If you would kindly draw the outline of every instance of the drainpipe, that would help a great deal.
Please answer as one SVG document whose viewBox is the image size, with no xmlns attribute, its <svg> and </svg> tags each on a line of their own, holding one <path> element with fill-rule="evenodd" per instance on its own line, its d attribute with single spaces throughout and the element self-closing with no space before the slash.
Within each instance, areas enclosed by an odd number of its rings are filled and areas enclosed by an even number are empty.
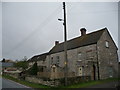
<svg viewBox="0 0 120 90">
<path fill-rule="evenodd" d="M 97 71 L 98 75 L 98 80 L 100 80 L 100 77 L 99 66 L 98 54 L 98 50 L 97 45 L 96 43 L 96 49 L 97 61 L 97 69 L 98 73 Z"/>
</svg>

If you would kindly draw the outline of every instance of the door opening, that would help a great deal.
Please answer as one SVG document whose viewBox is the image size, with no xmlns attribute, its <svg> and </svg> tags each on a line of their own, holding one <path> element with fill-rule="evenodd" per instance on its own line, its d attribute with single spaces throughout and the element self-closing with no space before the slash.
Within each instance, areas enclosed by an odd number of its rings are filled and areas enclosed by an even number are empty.
<svg viewBox="0 0 120 90">
<path fill-rule="evenodd" d="M 96 68 L 94 64 L 93 67 L 93 80 L 96 80 Z"/>
</svg>

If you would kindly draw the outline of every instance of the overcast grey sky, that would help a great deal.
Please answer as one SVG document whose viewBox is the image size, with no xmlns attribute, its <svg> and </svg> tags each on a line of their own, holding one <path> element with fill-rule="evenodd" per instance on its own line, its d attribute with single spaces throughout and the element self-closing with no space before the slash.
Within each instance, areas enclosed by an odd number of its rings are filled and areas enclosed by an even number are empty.
<svg viewBox="0 0 120 90">
<path fill-rule="evenodd" d="M 2 58 L 2 3 L 0 1 L 0 61 Z"/>
<path fill-rule="evenodd" d="M 37 54 L 43 53 L 49 51 L 54 45 L 54 41 L 58 40 L 58 41 L 62 42 L 63 40 L 63 27 L 62 23 L 57 20 L 59 18 L 63 18 L 63 9 L 62 3 L 58 2 L 53 3 L 53 2 L 48 3 L 48 2 L 45 3 L 41 2 L 37 3 L 31 2 L 33 3 L 17 2 L 3 2 L 2 5 L 2 46 L 3 44 L 2 51 L 3 49 L 2 54 L 3 58 L 7 58 L 15 60 L 18 59 L 22 59 L 25 55 L 29 58 Z M 94 2 L 80 2 L 74 3 L 76 2 L 68 2 L 66 3 L 67 15 L 67 21 L 68 39 L 70 39 L 76 37 L 80 35 L 79 29 L 84 26 L 87 30 L 87 33 L 95 31 L 105 27 L 107 27 L 114 40 L 117 45 L 118 43 L 118 3 L 116 2 Z"/>
</svg>

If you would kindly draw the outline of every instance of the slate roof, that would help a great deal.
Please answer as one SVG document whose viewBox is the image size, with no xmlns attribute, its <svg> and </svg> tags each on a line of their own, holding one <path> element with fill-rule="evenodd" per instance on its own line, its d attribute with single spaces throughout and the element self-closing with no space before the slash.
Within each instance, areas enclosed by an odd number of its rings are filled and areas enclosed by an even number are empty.
<svg viewBox="0 0 120 90">
<path fill-rule="evenodd" d="M 46 57 L 48 54 L 49 53 L 44 53 L 42 54 L 33 56 L 33 57 L 28 60 L 28 62 L 37 61 L 44 61 Z"/>
<path fill-rule="evenodd" d="M 96 32 L 89 33 L 85 35 L 77 37 L 73 39 L 67 41 L 67 50 L 69 50 L 84 46 L 95 44 L 97 43 L 101 36 L 104 31 L 108 29 L 107 28 L 103 28 L 103 29 L 95 31 Z M 49 52 L 49 54 L 57 53 L 63 51 L 64 51 L 64 42 L 60 43 L 59 44 L 54 46 Z"/>
</svg>

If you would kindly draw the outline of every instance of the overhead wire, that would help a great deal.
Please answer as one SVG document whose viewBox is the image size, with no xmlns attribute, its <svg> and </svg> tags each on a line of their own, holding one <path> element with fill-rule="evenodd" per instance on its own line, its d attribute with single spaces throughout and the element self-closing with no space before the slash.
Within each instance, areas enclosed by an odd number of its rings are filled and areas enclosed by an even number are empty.
<svg viewBox="0 0 120 90">
<path fill-rule="evenodd" d="M 32 36 L 40 30 L 42 30 L 48 23 L 49 25 L 49 23 L 54 17 L 55 16 L 61 12 L 58 11 L 62 10 L 59 8 L 62 6 L 60 6 L 56 9 L 54 9 L 56 10 L 52 12 L 40 25 L 26 37 L 21 41 L 14 47 L 6 53 L 3 53 L 7 55 L 11 54 L 11 52 L 13 52 L 25 43 L 28 39 L 32 38 Z M 98 13 L 102 13 L 115 12 L 119 10 L 112 10 L 106 11 L 108 10 L 104 11 L 100 11 L 88 12 L 81 12 L 81 14 L 85 14 L 88 13 L 86 14 L 91 13 L 97 14 Z M 71 15 L 68 15 L 68 19 L 70 16 Z M 71 6 L 73 7 L 76 5 Z M 69 10 L 72 9 L 71 7 Z"/>
<path fill-rule="evenodd" d="M 40 30 L 42 30 L 46 25 L 47 27 L 47 23 L 48 25 L 52 19 L 53 21 L 53 19 L 56 15 L 60 13 L 59 11 L 61 10 L 59 5 L 58 8 L 53 11 L 40 25 L 26 37 L 14 47 L 6 53 L 3 54 L 8 55 L 10 54 L 20 47 L 21 46 L 29 39 L 36 33 Z"/>
</svg>

